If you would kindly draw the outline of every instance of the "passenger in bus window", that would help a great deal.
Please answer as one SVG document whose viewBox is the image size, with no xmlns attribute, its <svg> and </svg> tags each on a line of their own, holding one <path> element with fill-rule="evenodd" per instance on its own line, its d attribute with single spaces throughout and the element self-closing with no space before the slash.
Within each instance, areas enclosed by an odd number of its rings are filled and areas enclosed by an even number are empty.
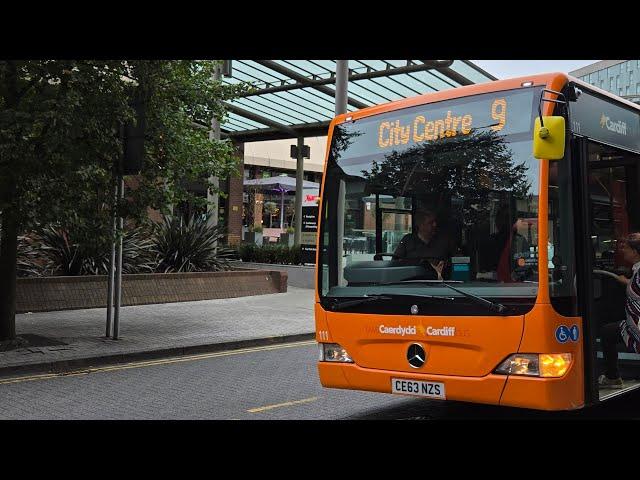
<svg viewBox="0 0 640 480">
<path fill-rule="evenodd" d="M 600 375 L 598 382 L 599 386 L 606 388 L 622 388 L 623 382 L 619 372 L 617 363 L 618 357 L 616 345 L 622 339 L 628 352 L 640 353 L 640 266 L 640 233 L 635 232 L 629 235 L 623 243 L 622 248 L 624 260 L 633 264 L 631 279 L 627 278 L 623 275 L 618 275 L 618 281 L 626 287 L 626 302 L 625 306 L 626 318 L 621 321 L 612 322 L 603 326 L 601 332 L 601 339 L 604 359 L 606 368 L 604 374 Z"/>
<path fill-rule="evenodd" d="M 526 261 L 530 256 L 530 246 L 525 237 L 518 233 L 518 229 L 525 225 L 524 220 L 512 213 L 508 206 L 502 206 L 496 213 L 495 222 L 496 232 L 480 243 L 479 270 L 476 279 L 495 280 L 503 282 L 523 281 L 529 277 L 533 270 L 530 263 Z"/>
<path fill-rule="evenodd" d="M 437 215 L 433 210 L 423 209 L 417 211 L 415 215 L 415 222 L 416 230 L 402 238 L 394 253 L 394 257 L 400 259 L 413 259 L 421 258 L 428 259 L 438 275 L 438 279 L 442 279 L 443 271 L 447 261 L 451 256 L 453 251 L 452 244 L 449 238 L 438 229 Z"/>
</svg>

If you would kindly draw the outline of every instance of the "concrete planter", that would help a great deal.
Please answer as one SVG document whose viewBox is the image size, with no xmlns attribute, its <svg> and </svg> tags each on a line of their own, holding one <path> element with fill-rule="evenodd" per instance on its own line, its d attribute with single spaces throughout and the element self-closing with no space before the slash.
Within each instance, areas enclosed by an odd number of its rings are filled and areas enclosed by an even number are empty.
<svg viewBox="0 0 640 480">
<path fill-rule="evenodd" d="M 245 235 L 245 239 L 247 243 L 254 243 L 259 246 L 262 246 L 263 242 L 263 233 L 261 232 L 247 232 Z"/>
<path fill-rule="evenodd" d="M 234 267 L 265 270 L 276 270 L 287 275 L 287 285 L 302 288 L 315 289 L 315 283 L 316 279 L 315 272 L 315 266 L 289 265 L 271 264 L 248 262 L 233 262 Z"/>
<path fill-rule="evenodd" d="M 139 274 L 123 275 L 123 287 L 122 306 L 205 300 L 287 292 L 287 277 L 285 272 L 270 267 L 266 271 L 247 270 L 237 271 L 175 273 L 161 274 Z M 79 277 L 45 277 L 21 278 L 17 279 L 16 306 L 17 313 L 106 307 L 107 293 L 107 276 L 81 276 Z"/>
<path fill-rule="evenodd" d="M 289 247 L 290 248 L 294 246 L 294 233 L 288 234 L 290 233 L 282 233 L 280 236 L 280 243 Z"/>
</svg>

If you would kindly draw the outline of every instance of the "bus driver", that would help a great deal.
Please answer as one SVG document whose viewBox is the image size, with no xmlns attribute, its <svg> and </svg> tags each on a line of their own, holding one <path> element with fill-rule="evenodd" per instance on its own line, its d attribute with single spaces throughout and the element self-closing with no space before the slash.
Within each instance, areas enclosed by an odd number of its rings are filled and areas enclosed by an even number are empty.
<svg viewBox="0 0 640 480">
<path fill-rule="evenodd" d="M 415 231 L 404 236 L 397 247 L 394 253 L 394 257 L 400 259 L 427 258 L 438 275 L 438 279 L 442 279 L 442 272 L 444 268 L 446 260 L 451 256 L 453 249 L 448 239 L 438 230 L 437 215 L 434 211 L 426 209 L 416 211 L 415 218 L 416 231 Z"/>
</svg>

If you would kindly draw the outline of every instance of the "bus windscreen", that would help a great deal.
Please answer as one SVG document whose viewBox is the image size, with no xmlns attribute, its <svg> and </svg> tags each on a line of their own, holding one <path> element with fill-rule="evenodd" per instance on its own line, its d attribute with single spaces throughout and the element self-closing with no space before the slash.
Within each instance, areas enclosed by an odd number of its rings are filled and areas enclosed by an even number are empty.
<svg viewBox="0 0 640 480">
<path fill-rule="evenodd" d="M 406 108 L 339 124 L 333 130 L 326 172 L 321 223 L 319 274 L 321 298 L 334 301 L 342 297 L 363 297 L 377 294 L 426 295 L 455 298 L 453 302 L 439 302 L 439 314 L 456 313 L 458 304 L 465 304 L 472 314 L 488 314 L 481 303 L 442 284 L 449 283 L 465 293 L 530 309 L 537 294 L 538 266 L 538 199 L 539 163 L 532 155 L 531 135 L 540 89 L 532 87 L 461 98 Z M 386 308 L 391 302 L 364 302 L 362 308 Z"/>
</svg>

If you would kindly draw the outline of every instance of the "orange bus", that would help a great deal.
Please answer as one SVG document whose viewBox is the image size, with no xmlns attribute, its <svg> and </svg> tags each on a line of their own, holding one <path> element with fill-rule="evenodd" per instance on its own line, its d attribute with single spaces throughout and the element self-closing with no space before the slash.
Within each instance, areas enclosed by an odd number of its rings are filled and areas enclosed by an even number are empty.
<svg viewBox="0 0 640 480">
<path fill-rule="evenodd" d="M 604 324 L 625 319 L 625 289 L 615 277 L 622 274 L 630 275 L 632 266 L 620 254 L 626 234 L 640 231 L 640 106 L 559 72 L 485 83 L 422 95 L 337 116 L 330 125 L 322 191 L 317 245 L 315 323 L 319 351 L 318 374 L 324 387 L 360 390 L 546 410 L 576 410 L 631 391 L 640 386 L 640 357 L 618 345 L 622 388 L 598 388 L 598 377 L 603 369 L 600 329 Z"/>
</svg>

